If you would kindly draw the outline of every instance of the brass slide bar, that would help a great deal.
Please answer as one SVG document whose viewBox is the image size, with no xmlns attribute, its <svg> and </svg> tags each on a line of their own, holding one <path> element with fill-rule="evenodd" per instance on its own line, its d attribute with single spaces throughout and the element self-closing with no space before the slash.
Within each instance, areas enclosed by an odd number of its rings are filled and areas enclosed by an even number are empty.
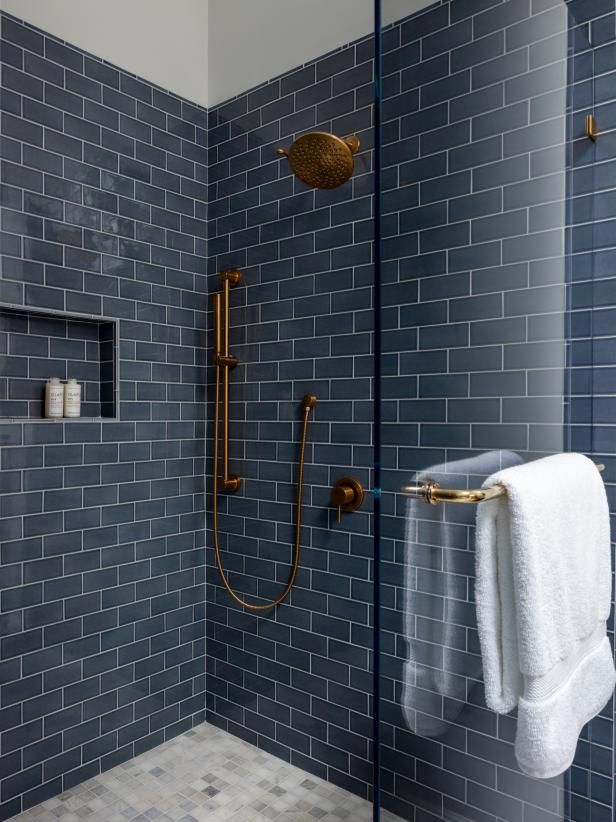
<svg viewBox="0 0 616 822">
<path fill-rule="evenodd" d="M 485 489 L 457 489 L 443 488 L 438 483 L 427 480 L 418 485 L 402 486 L 401 493 L 412 498 L 423 499 L 427 504 L 435 505 L 441 502 L 449 502 L 467 504 L 478 503 L 507 495 L 504 486 L 498 485 Z M 605 465 L 597 464 L 597 469 L 602 473 L 605 469 Z"/>
<path fill-rule="evenodd" d="M 239 476 L 229 473 L 229 371 L 238 364 L 238 360 L 229 354 L 230 298 L 230 288 L 241 283 L 241 273 L 235 270 L 221 272 L 220 276 L 223 283 L 223 292 L 215 294 L 214 301 L 215 333 L 215 348 L 213 361 L 218 370 L 222 372 L 222 471 L 221 486 L 224 491 L 233 492 L 239 490 L 241 482 Z"/>
</svg>

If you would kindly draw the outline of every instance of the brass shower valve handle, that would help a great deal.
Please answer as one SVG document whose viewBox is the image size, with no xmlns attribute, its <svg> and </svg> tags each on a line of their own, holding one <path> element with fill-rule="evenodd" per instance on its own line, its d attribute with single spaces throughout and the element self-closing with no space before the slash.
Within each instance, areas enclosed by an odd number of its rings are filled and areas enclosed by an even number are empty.
<svg viewBox="0 0 616 822">
<path fill-rule="evenodd" d="M 350 477 L 345 477 L 338 480 L 333 486 L 331 490 L 331 499 L 332 503 L 337 509 L 337 523 L 340 524 L 342 512 L 352 512 L 360 508 L 363 504 L 365 493 L 362 484 L 354 478 Z"/>
</svg>

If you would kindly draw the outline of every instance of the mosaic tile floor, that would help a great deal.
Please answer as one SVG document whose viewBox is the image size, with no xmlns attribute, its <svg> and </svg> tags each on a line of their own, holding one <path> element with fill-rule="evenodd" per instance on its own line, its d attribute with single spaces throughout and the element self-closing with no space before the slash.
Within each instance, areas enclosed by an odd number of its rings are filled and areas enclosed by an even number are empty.
<svg viewBox="0 0 616 822">
<path fill-rule="evenodd" d="M 372 818 L 371 804 L 276 758 L 208 724 L 203 724 L 185 734 L 33 808 L 13 818 L 13 822 L 125 822 L 245 822 L 369 822 Z M 397 817 L 382 811 L 382 822 L 396 822 Z"/>
</svg>

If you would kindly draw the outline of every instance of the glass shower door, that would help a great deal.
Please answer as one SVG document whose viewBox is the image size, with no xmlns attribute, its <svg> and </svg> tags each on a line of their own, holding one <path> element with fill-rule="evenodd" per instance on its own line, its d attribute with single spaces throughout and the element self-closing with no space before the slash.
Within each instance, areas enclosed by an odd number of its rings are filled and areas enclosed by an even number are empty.
<svg viewBox="0 0 616 822">
<path fill-rule="evenodd" d="M 542 781 L 523 774 L 514 756 L 516 714 L 498 715 L 486 708 L 475 611 L 474 505 L 430 504 L 403 491 L 428 480 L 453 489 L 477 488 L 495 470 L 557 452 L 579 451 L 606 465 L 605 482 L 613 478 L 614 437 L 609 427 L 614 360 L 614 200 L 615 116 L 614 3 L 549 0 L 454 0 L 430 4 L 419 0 L 381 0 L 376 11 L 380 15 L 378 83 L 380 186 L 377 343 L 379 383 L 377 487 L 382 486 L 377 527 L 379 624 L 378 685 L 380 806 L 406 820 L 541 822 L 613 819 L 613 710 L 611 704 L 582 731 L 573 767 L 558 777 Z"/>
</svg>

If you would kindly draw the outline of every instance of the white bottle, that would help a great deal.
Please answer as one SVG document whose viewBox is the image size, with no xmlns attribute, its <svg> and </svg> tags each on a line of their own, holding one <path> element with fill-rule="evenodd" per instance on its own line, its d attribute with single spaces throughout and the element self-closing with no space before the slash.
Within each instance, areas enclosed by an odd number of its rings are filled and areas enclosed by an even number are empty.
<svg viewBox="0 0 616 822">
<path fill-rule="evenodd" d="M 64 386 L 64 417 L 74 418 L 80 416 L 81 392 L 81 385 L 74 379 L 69 379 L 67 383 Z"/>
<path fill-rule="evenodd" d="M 50 378 L 46 384 L 45 389 L 45 417 L 50 418 L 60 418 L 63 416 L 64 396 L 64 387 L 58 378 Z"/>
</svg>

